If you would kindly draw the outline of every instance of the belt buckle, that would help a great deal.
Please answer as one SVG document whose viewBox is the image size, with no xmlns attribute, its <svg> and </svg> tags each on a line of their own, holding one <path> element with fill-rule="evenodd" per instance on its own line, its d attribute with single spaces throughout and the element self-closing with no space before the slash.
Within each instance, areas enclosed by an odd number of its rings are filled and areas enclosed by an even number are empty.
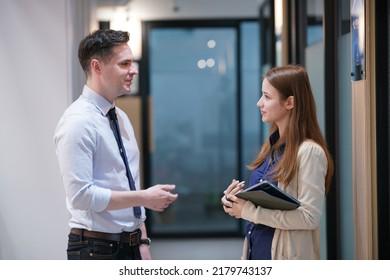
<svg viewBox="0 0 390 280">
<path fill-rule="evenodd" d="M 140 243 L 140 233 L 138 230 L 130 233 L 129 234 L 129 244 L 130 246 L 134 246 Z"/>
</svg>

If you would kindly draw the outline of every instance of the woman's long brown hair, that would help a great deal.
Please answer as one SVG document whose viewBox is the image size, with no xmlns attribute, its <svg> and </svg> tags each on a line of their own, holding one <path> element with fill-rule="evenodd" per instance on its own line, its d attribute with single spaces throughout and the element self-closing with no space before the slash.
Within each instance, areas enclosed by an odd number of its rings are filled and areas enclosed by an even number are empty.
<svg viewBox="0 0 390 280">
<path fill-rule="evenodd" d="M 297 169 L 297 155 L 300 144 L 305 140 L 312 140 L 321 146 L 325 153 L 327 158 L 327 172 L 325 180 L 325 192 L 326 194 L 329 190 L 334 169 L 333 161 L 319 126 L 316 113 L 316 106 L 309 80 L 306 70 L 301 65 L 287 65 L 273 68 L 266 73 L 265 78 L 280 94 L 281 99 L 285 100 L 290 96 L 294 96 L 294 106 L 283 139 L 279 139 L 277 143 L 271 147 L 269 140 L 265 142 L 256 158 L 248 167 L 250 170 L 254 170 L 264 162 L 267 156 L 275 150 L 278 150 L 283 143 L 285 143 L 285 150 L 279 162 L 273 171 L 273 179 L 277 180 L 282 183 L 287 184 L 291 181 Z M 270 123 L 270 135 L 279 129 L 275 123 Z"/>
</svg>

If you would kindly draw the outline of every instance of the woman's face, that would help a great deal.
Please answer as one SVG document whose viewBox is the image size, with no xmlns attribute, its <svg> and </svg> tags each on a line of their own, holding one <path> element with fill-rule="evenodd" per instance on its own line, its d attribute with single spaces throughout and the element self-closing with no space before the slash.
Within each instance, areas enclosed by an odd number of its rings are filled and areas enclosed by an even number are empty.
<svg viewBox="0 0 390 280">
<path fill-rule="evenodd" d="M 258 102 L 257 101 L 257 106 L 260 110 L 262 117 L 262 122 L 272 123 L 276 123 L 279 128 L 284 127 L 287 125 L 290 113 L 293 107 L 293 97 L 291 96 L 284 100 L 281 99 L 281 95 L 278 90 L 269 83 L 267 79 L 264 79 L 262 85 L 262 95 Z"/>
</svg>

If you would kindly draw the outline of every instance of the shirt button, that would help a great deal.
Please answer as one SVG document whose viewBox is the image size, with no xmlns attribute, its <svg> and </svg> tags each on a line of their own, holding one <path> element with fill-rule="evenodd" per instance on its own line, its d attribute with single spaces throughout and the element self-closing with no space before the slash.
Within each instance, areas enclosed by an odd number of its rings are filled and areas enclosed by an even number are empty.
<svg viewBox="0 0 390 280">
<path fill-rule="evenodd" d="M 248 233 L 250 236 L 251 232 L 251 231 L 249 231 Z"/>
</svg>

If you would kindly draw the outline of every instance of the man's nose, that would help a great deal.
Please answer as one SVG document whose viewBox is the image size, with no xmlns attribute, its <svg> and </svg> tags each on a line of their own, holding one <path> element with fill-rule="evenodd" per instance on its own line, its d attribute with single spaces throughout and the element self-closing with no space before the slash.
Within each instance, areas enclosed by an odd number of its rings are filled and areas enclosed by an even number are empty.
<svg viewBox="0 0 390 280">
<path fill-rule="evenodd" d="M 132 65 L 129 69 L 129 74 L 136 75 L 138 75 L 139 71 L 138 73 L 138 67 L 134 65 Z"/>
</svg>

